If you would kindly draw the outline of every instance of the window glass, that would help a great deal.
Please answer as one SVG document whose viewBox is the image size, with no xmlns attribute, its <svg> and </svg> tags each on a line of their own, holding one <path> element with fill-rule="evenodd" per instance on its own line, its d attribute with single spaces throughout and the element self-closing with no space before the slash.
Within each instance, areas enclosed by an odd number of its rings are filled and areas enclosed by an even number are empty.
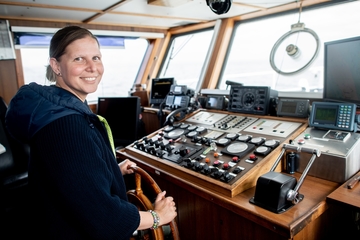
<svg viewBox="0 0 360 240">
<path fill-rule="evenodd" d="M 101 81 L 96 92 L 88 95 L 87 101 L 95 103 L 99 97 L 117 96 L 121 97 L 128 96 L 130 91 L 133 86 L 134 82 L 148 46 L 148 40 L 139 38 L 137 39 L 125 39 L 125 48 L 113 47 L 101 47 L 102 58 L 105 70 Z M 25 84 L 32 82 L 36 82 L 43 85 L 50 85 L 50 82 L 47 80 L 45 75 L 48 62 L 48 48 L 44 47 L 25 47 L 20 48 L 21 52 Z"/>
<path fill-rule="evenodd" d="M 173 77 L 176 81 L 177 85 L 186 85 L 194 91 L 196 87 L 199 80 L 202 69 L 207 56 L 213 33 L 213 29 L 179 36 L 175 36 L 172 41 L 166 57 L 166 59 L 162 66 L 159 77 L 161 78 L 168 77 Z"/>
<path fill-rule="evenodd" d="M 353 2 L 318 8 L 303 11 L 299 17 L 299 12 L 241 23 L 237 25 L 232 45 L 229 50 L 227 63 L 224 67 L 223 73 L 218 86 L 219 89 L 226 89 L 225 81 L 230 80 L 242 83 L 249 86 L 268 86 L 279 91 L 304 91 L 308 92 L 317 91 L 322 92 L 323 84 L 323 73 L 324 57 L 323 46 L 325 42 L 357 36 L 360 36 L 360 31 L 358 25 L 360 19 L 360 15 L 357 13 L 360 8 L 360 1 Z M 270 54 L 273 47 L 280 38 L 291 30 L 291 25 L 300 22 L 305 24 L 305 27 L 315 32 L 319 39 L 320 45 L 318 54 L 312 63 L 302 70 L 294 74 L 279 74 L 270 66 Z M 310 44 L 303 42 L 300 52 L 301 56 L 311 53 L 311 57 L 314 53 L 315 39 Z M 298 62 L 296 58 L 292 59 L 284 57 L 284 62 L 277 65 L 279 69 L 287 64 L 295 68 L 303 65 Z M 299 36 L 314 39 L 310 34 L 303 32 Z M 277 51 L 282 51 L 286 54 L 285 49 L 277 49 Z"/>
</svg>

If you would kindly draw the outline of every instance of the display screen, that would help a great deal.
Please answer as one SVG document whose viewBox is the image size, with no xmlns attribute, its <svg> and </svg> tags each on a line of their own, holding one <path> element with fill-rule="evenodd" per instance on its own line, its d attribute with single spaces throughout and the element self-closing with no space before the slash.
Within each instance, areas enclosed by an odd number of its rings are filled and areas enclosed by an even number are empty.
<svg viewBox="0 0 360 240">
<path fill-rule="evenodd" d="M 317 107 L 315 111 L 315 115 L 314 120 L 319 122 L 323 122 L 334 123 L 336 122 L 337 114 L 338 110 L 336 109 L 338 108 Z"/>
<path fill-rule="evenodd" d="M 293 113 L 295 114 L 296 112 L 297 102 L 284 101 L 283 103 L 282 101 L 281 111 L 285 113 Z"/>
<path fill-rule="evenodd" d="M 360 36 L 351 38 L 324 43 L 324 100 L 329 101 L 356 103 L 360 107 Z"/>
<path fill-rule="evenodd" d="M 139 135 L 140 99 L 139 97 L 102 97 L 98 98 L 97 113 L 106 119 L 111 129 L 114 140 L 116 146 L 126 146 L 130 144 L 141 137 Z"/>
<path fill-rule="evenodd" d="M 150 96 L 150 104 L 159 105 L 165 100 L 170 90 L 172 84 L 173 86 L 174 82 L 174 78 L 156 78 L 152 80 L 152 84 Z"/>
<path fill-rule="evenodd" d="M 182 97 L 180 96 L 176 96 L 174 100 L 174 101 L 173 105 L 180 106 L 181 104 Z"/>
<path fill-rule="evenodd" d="M 217 106 L 218 98 L 214 97 L 209 97 L 208 99 L 208 103 L 210 107 L 216 107 Z"/>
</svg>

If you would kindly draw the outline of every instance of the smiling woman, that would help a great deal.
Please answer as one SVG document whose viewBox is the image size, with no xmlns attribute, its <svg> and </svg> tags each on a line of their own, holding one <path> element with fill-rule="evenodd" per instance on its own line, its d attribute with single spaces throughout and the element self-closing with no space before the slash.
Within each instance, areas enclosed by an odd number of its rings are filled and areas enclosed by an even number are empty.
<svg viewBox="0 0 360 240">
<path fill-rule="evenodd" d="M 142 38 L 124 38 L 124 47 L 120 48 L 116 46 L 111 47 L 109 46 L 101 46 L 100 49 L 102 56 L 102 60 L 105 70 L 101 81 L 96 92 L 89 94 L 86 101 L 93 103 L 98 101 L 98 97 L 112 96 L 113 97 L 123 97 L 128 96 L 128 92 L 133 85 L 147 48 L 149 44 L 147 40 Z M 45 73 L 46 69 L 45 67 L 48 63 L 49 59 L 48 57 L 49 51 L 48 46 L 29 46 L 17 45 L 17 48 L 20 48 L 25 84 L 32 82 L 36 82 L 42 85 L 50 85 L 51 83 L 46 78 Z"/>
</svg>

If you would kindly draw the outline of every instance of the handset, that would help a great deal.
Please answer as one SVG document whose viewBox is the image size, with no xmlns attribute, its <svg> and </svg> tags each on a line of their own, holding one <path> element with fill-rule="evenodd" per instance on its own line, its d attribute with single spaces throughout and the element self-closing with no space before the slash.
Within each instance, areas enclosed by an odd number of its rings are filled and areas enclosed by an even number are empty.
<svg viewBox="0 0 360 240">
<path fill-rule="evenodd" d="M 169 125 L 174 125 L 172 124 L 176 121 L 180 121 L 183 117 L 184 118 L 187 113 L 188 109 L 188 107 L 182 107 L 184 108 L 179 108 L 171 112 L 166 118 L 165 123 L 164 121 L 164 126 Z M 180 117 L 176 117 L 177 113 L 178 115 L 180 112 Z"/>
</svg>

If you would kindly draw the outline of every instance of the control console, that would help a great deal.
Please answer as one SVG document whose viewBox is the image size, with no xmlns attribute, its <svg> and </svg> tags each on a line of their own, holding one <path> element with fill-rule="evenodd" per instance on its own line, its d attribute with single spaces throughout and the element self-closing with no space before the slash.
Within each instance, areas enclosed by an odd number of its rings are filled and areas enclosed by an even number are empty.
<svg viewBox="0 0 360 240">
<path fill-rule="evenodd" d="M 261 118 L 251 115 L 230 114 L 226 112 L 198 110 L 180 122 L 165 127 L 135 142 L 126 148 L 123 154 L 129 158 L 133 157 L 171 173 L 185 178 L 188 182 L 220 192 L 231 197 L 251 187 L 256 186 L 256 178 L 270 169 L 281 149 L 283 143 L 296 136 L 305 129 L 306 124 L 305 120 L 289 121 Z"/>
</svg>

